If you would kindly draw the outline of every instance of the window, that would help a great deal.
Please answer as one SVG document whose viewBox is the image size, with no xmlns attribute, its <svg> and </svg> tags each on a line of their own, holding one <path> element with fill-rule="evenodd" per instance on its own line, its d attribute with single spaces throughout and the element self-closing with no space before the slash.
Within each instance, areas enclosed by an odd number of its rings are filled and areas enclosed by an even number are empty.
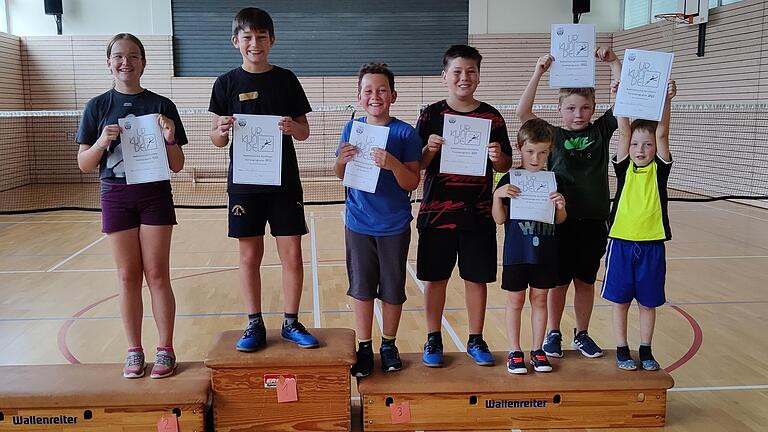
<svg viewBox="0 0 768 432">
<path fill-rule="evenodd" d="M 624 29 L 628 29 L 648 24 L 654 21 L 654 16 L 661 13 L 667 13 L 676 12 L 678 5 L 678 0 L 624 0 Z M 741 0 L 708 0 L 709 8 L 712 9 L 719 6 L 731 4 Z"/>
<path fill-rule="evenodd" d="M 6 0 L 0 0 L 0 32 L 8 33 L 8 16 L 7 9 Z"/>
</svg>

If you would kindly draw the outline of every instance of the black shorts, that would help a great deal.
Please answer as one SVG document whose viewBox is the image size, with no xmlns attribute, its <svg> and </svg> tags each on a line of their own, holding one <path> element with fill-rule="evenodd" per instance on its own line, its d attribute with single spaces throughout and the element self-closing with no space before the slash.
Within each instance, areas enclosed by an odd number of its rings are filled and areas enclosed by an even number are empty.
<svg viewBox="0 0 768 432">
<path fill-rule="evenodd" d="M 346 260 L 348 277 L 350 286 L 346 294 L 362 302 L 378 298 L 389 304 L 400 305 L 406 301 L 405 283 L 406 279 L 406 264 L 411 235 L 410 226 L 403 233 L 386 236 L 375 236 L 357 233 L 345 227 Z"/>
<path fill-rule="evenodd" d="M 501 289 L 514 292 L 524 291 L 529 287 L 541 289 L 549 289 L 557 287 L 557 264 L 512 264 L 512 265 L 503 265 Z"/>
<path fill-rule="evenodd" d="M 230 193 L 228 205 L 228 236 L 234 238 L 261 236 L 265 235 L 265 226 L 268 221 L 272 236 L 286 236 L 303 235 L 308 233 L 304 212 L 303 198 L 301 193 L 274 193 L 252 194 L 236 194 Z"/>
<path fill-rule="evenodd" d="M 170 182 L 166 181 L 138 184 L 117 184 L 101 183 L 101 194 L 102 232 L 111 233 L 139 227 L 141 225 L 154 225 L 161 226 L 177 224 Z"/>
<path fill-rule="evenodd" d="M 606 250 L 608 234 L 607 224 L 605 220 L 587 219 L 568 219 L 563 223 L 558 225 L 556 231 L 558 250 L 558 285 L 567 285 L 574 279 L 578 279 L 591 285 L 595 282 L 600 265 L 600 261 Z"/>
<path fill-rule="evenodd" d="M 440 281 L 449 279 L 458 259 L 460 277 L 466 281 L 481 283 L 490 283 L 496 281 L 497 263 L 497 256 L 496 235 L 495 231 L 481 231 L 423 229 L 419 231 L 419 238 L 417 252 L 417 276 L 420 281 Z"/>
</svg>

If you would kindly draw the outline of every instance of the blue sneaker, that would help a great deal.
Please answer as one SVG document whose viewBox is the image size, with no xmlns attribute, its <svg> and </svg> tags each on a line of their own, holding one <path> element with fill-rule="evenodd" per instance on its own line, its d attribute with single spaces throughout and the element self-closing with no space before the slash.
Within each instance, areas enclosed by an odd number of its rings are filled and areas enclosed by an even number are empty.
<svg viewBox="0 0 768 432">
<path fill-rule="evenodd" d="M 282 328 L 281 335 L 283 339 L 296 343 L 300 348 L 315 348 L 319 346 L 319 341 L 307 331 L 305 327 L 299 321 L 295 321 L 286 327 L 285 323 Z"/>
<path fill-rule="evenodd" d="M 563 358 L 562 346 L 561 348 L 562 340 L 562 333 L 558 330 L 553 330 L 548 333 L 546 337 L 542 348 L 546 355 L 550 357 L 559 358 Z"/>
<path fill-rule="evenodd" d="M 236 350 L 244 352 L 252 352 L 266 345 L 266 330 L 263 321 L 256 319 L 249 322 L 242 336 L 236 344 Z"/>
<path fill-rule="evenodd" d="M 641 362 L 641 366 L 643 370 L 650 371 L 656 371 L 660 369 L 660 365 L 655 359 L 651 358 L 651 359 L 642 360 Z"/>
<path fill-rule="evenodd" d="M 422 360 L 423 364 L 428 367 L 442 367 L 444 362 L 443 357 L 443 347 L 441 343 L 437 340 L 429 337 L 426 343 L 425 342 Z"/>
<path fill-rule="evenodd" d="M 576 329 L 574 329 L 574 339 L 571 345 L 573 348 L 581 352 L 585 357 L 593 358 L 602 357 L 603 353 L 601 349 L 588 334 L 586 330 L 576 333 Z"/>
<path fill-rule="evenodd" d="M 637 366 L 635 361 L 634 360 L 630 358 L 631 359 L 623 360 L 617 359 L 616 362 L 618 368 L 622 370 L 632 371 L 637 369 Z"/>
<path fill-rule="evenodd" d="M 483 339 L 479 338 L 472 342 L 469 342 L 467 346 L 467 354 L 472 357 L 476 364 L 482 366 L 491 366 L 495 365 L 495 361 L 493 356 L 489 350 L 487 343 Z"/>
</svg>

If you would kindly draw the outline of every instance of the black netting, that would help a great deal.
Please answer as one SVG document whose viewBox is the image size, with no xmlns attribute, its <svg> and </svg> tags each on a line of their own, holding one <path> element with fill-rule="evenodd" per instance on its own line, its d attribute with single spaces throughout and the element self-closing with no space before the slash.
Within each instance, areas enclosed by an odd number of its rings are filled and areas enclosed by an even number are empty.
<svg viewBox="0 0 768 432">
<path fill-rule="evenodd" d="M 708 200 L 733 198 L 754 199 L 768 199 L 768 145 L 764 138 L 768 132 L 768 105 L 673 104 L 671 133 L 671 149 L 675 163 L 669 182 L 671 200 Z M 76 159 L 77 147 L 74 140 L 80 116 L 78 111 L 64 112 L 0 112 L 0 213 L 30 212 L 57 209 L 99 210 L 98 180 L 96 174 L 84 174 L 78 169 Z M 172 176 L 174 199 L 177 206 L 199 208 L 226 207 L 226 175 L 229 154 L 226 149 L 215 148 L 209 141 L 210 114 L 203 109 L 182 109 L 181 114 L 190 142 L 184 148 L 186 158 L 185 169 Z M 295 143 L 306 203 L 313 204 L 344 202 L 343 186 L 333 173 L 334 153 L 343 125 L 353 115 L 352 107 L 320 107 L 308 115 L 312 134 L 307 141 Z M 520 125 L 514 114 L 514 105 L 497 106 L 506 120 L 512 141 Z M 536 114 L 557 126 L 561 121 L 555 105 L 536 106 Z M 414 194 L 414 200 L 422 197 L 420 187 Z M 608 107 L 599 106 L 595 118 Z"/>
</svg>

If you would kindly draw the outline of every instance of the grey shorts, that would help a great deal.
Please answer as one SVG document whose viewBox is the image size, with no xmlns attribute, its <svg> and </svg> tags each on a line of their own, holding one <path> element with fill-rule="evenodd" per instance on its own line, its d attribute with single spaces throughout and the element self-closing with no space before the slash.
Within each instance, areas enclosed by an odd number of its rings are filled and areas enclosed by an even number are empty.
<svg viewBox="0 0 768 432">
<path fill-rule="evenodd" d="M 346 294 L 360 301 L 372 300 L 378 298 L 387 303 L 397 305 L 403 304 L 406 300 L 405 287 L 407 257 L 410 241 L 410 227 L 402 233 L 389 236 L 373 236 L 357 233 L 345 227 L 346 261 L 350 288 Z"/>
</svg>

